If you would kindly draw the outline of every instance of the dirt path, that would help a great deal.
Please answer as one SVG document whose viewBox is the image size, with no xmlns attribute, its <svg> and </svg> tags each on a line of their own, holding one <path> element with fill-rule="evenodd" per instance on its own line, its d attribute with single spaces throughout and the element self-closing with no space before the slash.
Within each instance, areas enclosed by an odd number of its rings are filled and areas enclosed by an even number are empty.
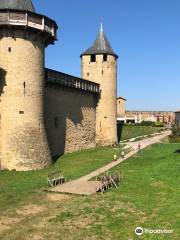
<svg viewBox="0 0 180 240">
<path fill-rule="evenodd" d="M 88 181 L 95 177 L 105 172 L 118 165 L 122 162 L 134 155 L 137 151 L 136 152 L 136 147 L 139 142 L 132 142 L 128 144 L 131 146 L 133 150 L 129 153 L 122 159 L 122 158 L 110 163 L 105 166 L 94 171 L 89 174 L 78 179 L 73 181 L 68 182 L 62 185 L 59 185 L 53 188 L 52 188 L 48 190 L 52 192 L 63 193 L 67 193 L 85 195 L 90 195 L 96 193 L 100 188 L 99 184 L 103 184 L 97 181 Z M 164 138 L 171 134 L 171 132 L 170 131 L 166 131 L 161 134 L 141 141 L 141 149 L 145 148 L 148 146 L 161 141 Z"/>
<path fill-rule="evenodd" d="M 141 144 L 141 149 L 143 149 L 150 145 L 160 142 L 162 139 L 170 135 L 171 133 L 171 131 L 166 131 L 159 135 L 149 138 L 140 141 L 134 142 L 128 142 L 127 144 L 131 146 L 134 150 L 135 151 L 132 151 L 125 156 L 126 157 L 122 159 L 118 159 L 117 161 L 109 163 L 109 164 L 103 167 L 98 169 L 83 177 L 77 180 L 86 181 L 87 181 L 101 174 L 118 165 L 122 162 L 134 155 L 137 151 L 135 150 L 138 143 L 140 142 Z"/>
</svg>

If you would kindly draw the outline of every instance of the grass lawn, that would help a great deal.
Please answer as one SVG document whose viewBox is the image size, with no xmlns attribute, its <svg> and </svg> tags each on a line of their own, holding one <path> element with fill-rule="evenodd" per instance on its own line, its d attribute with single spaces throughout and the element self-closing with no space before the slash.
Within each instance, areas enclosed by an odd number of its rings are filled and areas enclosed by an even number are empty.
<svg viewBox="0 0 180 240">
<path fill-rule="evenodd" d="M 145 135 L 149 135 L 153 133 L 155 133 L 161 130 L 163 128 L 161 127 L 144 126 L 131 126 L 133 125 L 128 126 L 126 125 L 121 128 L 119 125 L 118 130 L 119 134 L 119 138 L 122 142 L 122 140 L 126 140 L 132 138 Z"/>
<path fill-rule="evenodd" d="M 134 240 L 138 239 L 153 240 L 180 240 L 180 206 L 179 202 L 180 196 L 180 152 L 180 144 L 156 144 L 142 151 L 135 156 L 124 162 L 113 170 L 121 170 L 125 176 L 122 184 L 117 191 L 115 188 L 107 192 L 103 195 L 99 194 L 88 197 L 57 194 L 52 194 L 42 191 L 42 189 L 48 169 L 42 171 L 26 173 L 4 172 L 0 174 L 0 194 L 1 198 L 0 206 L 1 210 L 0 225 L 0 239 L 5 240 L 39 240 L 43 239 L 56 240 L 97 240 L 101 239 L 110 240 Z M 74 178 L 83 175 L 99 165 L 100 166 L 102 162 L 95 164 L 95 159 L 106 159 L 103 163 L 112 159 L 112 154 L 114 150 L 107 148 L 86 151 L 79 153 L 69 154 L 56 163 L 55 167 L 60 166 L 69 178 Z M 146 234 L 140 237 L 135 236 L 134 229 L 138 226 L 153 229 L 173 229 L 173 234 L 162 235 L 150 234 Z M 93 160 L 91 159 L 87 165 L 83 160 L 86 155 L 92 156 Z"/>
<path fill-rule="evenodd" d="M 38 190 L 47 187 L 47 174 L 53 171 L 61 170 L 63 175 L 65 176 L 67 180 L 71 179 L 75 179 L 79 177 L 83 176 L 111 162 L 115 152 L 119 157 L 120 153 L 120 148 L 115 149 L 110 147 L 103 147 L 99 148 L 86 150 L 79 152 L 67 154 L 61 157 L 55 164 L 48 168 L 41 170 L 37 171 L 21 172 L 11 171 L 13 172 L 5 171 L 0 172 L 0 214 L 7 209 L 17 206 L 22 204 L 23 201 L 26 201 L 36 195 Z"/>
</svg>

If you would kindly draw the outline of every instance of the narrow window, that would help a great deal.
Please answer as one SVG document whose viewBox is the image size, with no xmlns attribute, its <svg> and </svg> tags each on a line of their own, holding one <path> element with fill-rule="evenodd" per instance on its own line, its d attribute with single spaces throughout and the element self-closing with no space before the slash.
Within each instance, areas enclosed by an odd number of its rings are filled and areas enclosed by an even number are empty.
<svg viewBox="0 0 180 240">
<path fill-rule="evenodd" d="M 24 111 L 19 111 L 19 114 L 24 114 Z"/>
<path fill-rule="evenodd" d="M 89 76 L 89 72 L 88 71 L 87 76 Z"/>
<path fill-rule="evenodd" d="M 23 82 L 24 94 L 25 97 L 25 94 L 26 82 Z"/>
<path fill-rule="evenodd" d="M 58 128 L 58 124 L 59 126 L 58 121 L 58 117 L 55 117 L 54 120 L 55 128 Z"/>
<path fill-rule="evenodd" d="M 39 122 L 39 132 L 41 132 L 41 124 Z"/>
<path fill-rule="evenodd" d="M 102 69 L 102 76 L 104 72 Z"/>
<path fill-rule="evenodd" d="M 91 56 L 91 62 L 96 62 L 96 56 L 97 55 L 93 54 Z"/>
<path fill-rule="evenodd" d="M 104 54 L 103 57 L 103 61 L 106 62 L 107 60 L 107 54 Z"/>
<path fill-rule="evenodd" d="M 8 51 L 11 52 L 11 47 L 10 48 L 9 46 Z"/>
</svg>

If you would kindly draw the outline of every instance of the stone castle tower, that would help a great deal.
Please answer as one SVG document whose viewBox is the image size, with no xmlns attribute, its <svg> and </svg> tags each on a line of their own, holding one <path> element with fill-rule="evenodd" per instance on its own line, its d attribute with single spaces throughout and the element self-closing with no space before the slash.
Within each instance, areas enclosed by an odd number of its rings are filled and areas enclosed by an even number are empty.
<svg viewBox="0 0 180 240">
<path fill-rule="evenodd" d="M 98 103 L 96 111 L 96 141 L 97 145 L 111 145 L 117 143 L 117 104 L 116 100 L 117 94 L 117 60 L 118 56 L 114 52 L 111 47 L 109 43 L 101 25 L 100 31 L 92 47 L 86 50 L 81 56 L 82 64 L 81 68 L 82 72 L 82 78 L 95 82 L 100 84 L 101 94 Z"/>
<path fill-rule="evenodd" d="M 42 168 L 50 164 L 51 160 L 44 123 L 43 96 L 44 98 L 44 83 L 45 79 L 44 74 L 44 48 L 50 44 L 53 44 L 56 39 L 56 34 L 57 26 L 54 21 L 42 15 L 36 13 L 31 0 L 1 0 L 0 3 L 0 145 L 1 169 L 5 169 L 28 170 Z"/>
</svg>

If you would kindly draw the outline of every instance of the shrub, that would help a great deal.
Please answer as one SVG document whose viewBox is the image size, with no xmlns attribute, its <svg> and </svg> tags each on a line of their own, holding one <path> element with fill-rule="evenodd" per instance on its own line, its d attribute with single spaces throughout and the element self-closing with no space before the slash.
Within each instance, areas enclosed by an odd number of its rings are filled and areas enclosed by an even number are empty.
<svg viewBox="0 0 180 240">
<path fill-rule="evenodd" d="M 180 128 L 176 126 L 175 125 L 172 129 L 172 134 L 169 138 L 169 142 L 172 143 L 179 143 L 180 141 Z"/>
<path fill-rule="evenodd" d="M 155 126 L 157 124 L 155 122 L 147 121 L 142 121 L 141 124 L 143 126 Z"/>
<path fill-rule="evenodd" d="M 180 143 L 180 136 L 176 136 L 172 135 L 169 137 L 169 142 L 172 143 Z"/>
<path fill-rule="evenodd" d="M 174 126 L 172 130 L 173 137 L 174 136 L 180 136 L 180 128 L 176 126 Z"/>
<path fill-rule="evenodd" d="M 144 126 L 159 127 L 164 127 L 164 125 L 165 124 L 156 122 L 148 121 L 143 121 L 140 123 L 126 123 L 125 126 Z"/>
</svg>

